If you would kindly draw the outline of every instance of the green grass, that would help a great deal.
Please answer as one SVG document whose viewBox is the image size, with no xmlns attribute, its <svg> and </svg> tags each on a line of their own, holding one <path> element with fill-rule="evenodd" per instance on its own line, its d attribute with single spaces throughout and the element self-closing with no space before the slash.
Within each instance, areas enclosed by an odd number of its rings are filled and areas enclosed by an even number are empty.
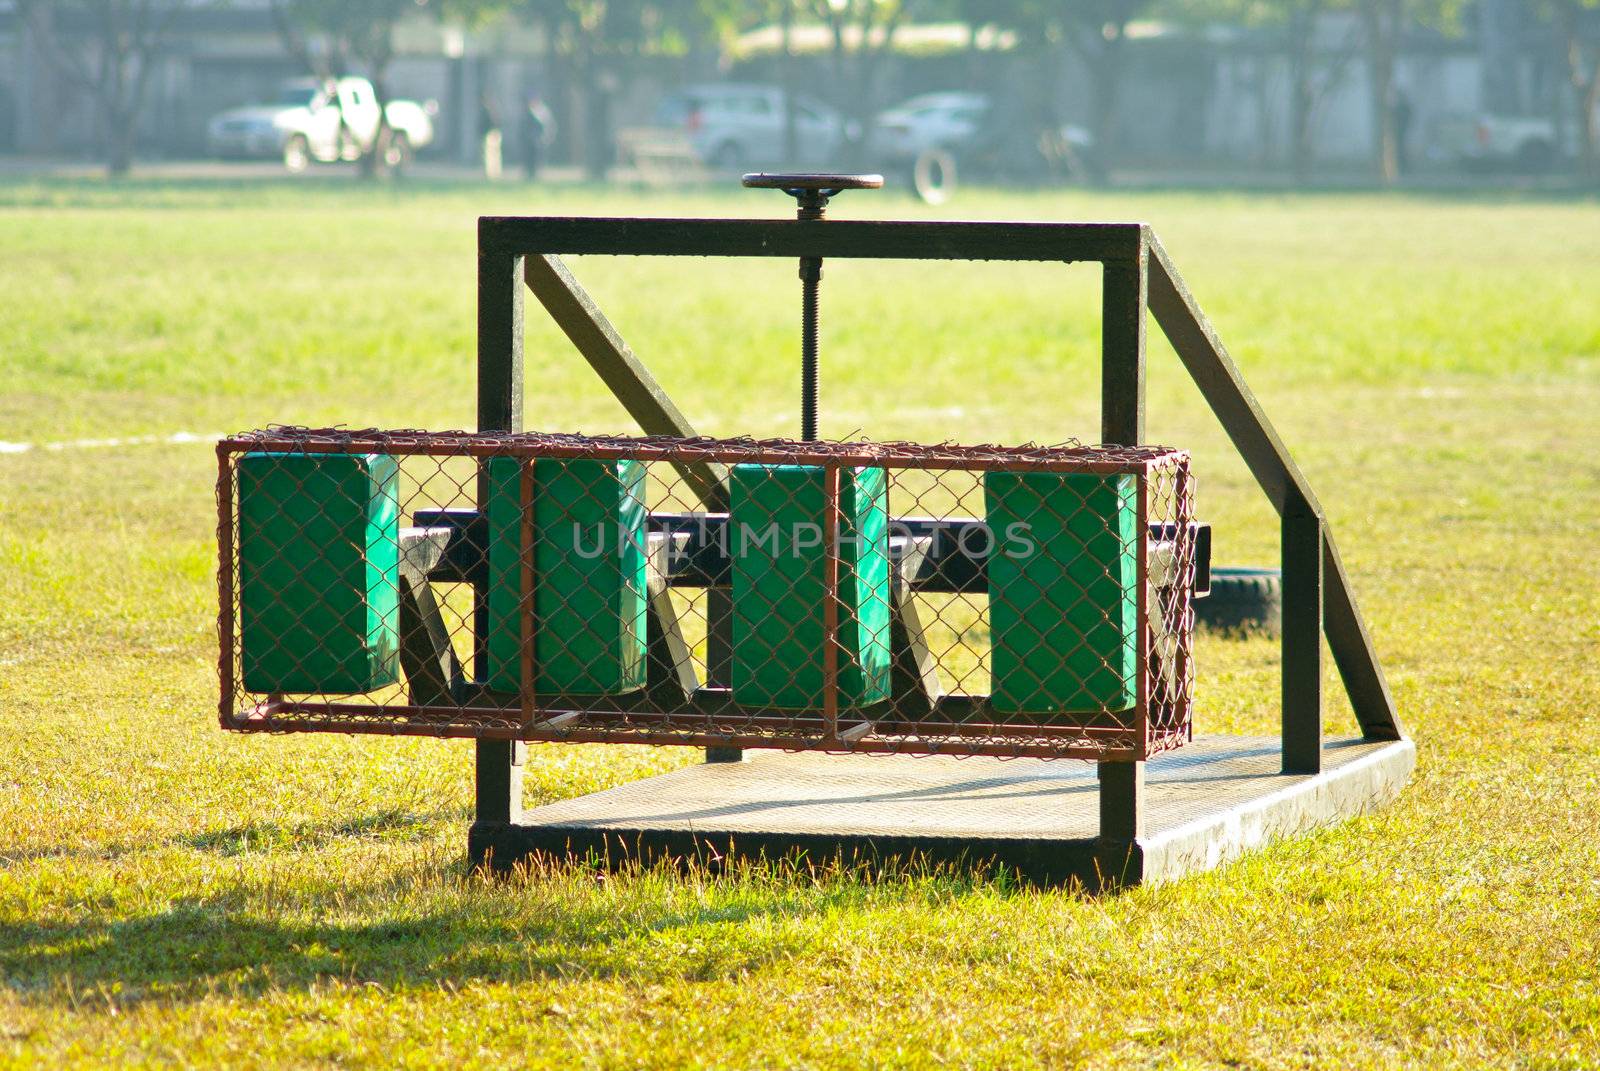
<svg viewBox="0 0 1600 1071">
<path fill-rule="evenodd" d="M 931 872 L 603 876 L 573 867 L 486 885 L 464 874 L 471 750 L 463 744 L 331 737 L 244 739 L 215 730 L 212 453 L 203 443 L 0 453 L 0 1061 L 19 1064 L 725 1066 L 1171 1064 L 1181 1066 L 1600 1066 L 1600 342 L 1600 206 L 1592 201 L 1084 194 L 966 196 L 950 215 L 1147 220 L 1154 224 L 1327 505 L 1421 762 L 1396 806 L 1171 886 L 1096 900 Z M 96 183 L 0 187 L 0 441 L 25 442 L 234 430 L 278 422 L 454 427 L 472 423 L 474 217 L 481 212 L 783 214 L 779 199 L 448 187 L 371 191 L 330 183 L 112 187 Z M 1088 268 L 838 264 L 826 269 L 823 434 L 1005 441 L 1094 437 L 1098 280 Z M 699 427 L 711 433 L 785 434 L 795 428 L 795 289 L 793 265 L 581 261 L 574 268 Z M 1277 533 L 1270 512 L 1163 342 L 1151 340 L 1150 437 L 1193 449 L 1201 503 L 1226 564 L 1270 561 Z M 1199 644 L 1200 730 L 1270 730 L 1277 697 L 1272 645 L 1206 637 Z M 627 422 L 554 330 L 530 315 L 527 423 L 540 429 L 627 430 Z M 535 748 L 527 768 L 529 804 L 582 793 L 694 760 L 689 752 L 632 748 Z M 837 214 L 932 215 L 908 202 L 863 194 L 840 199 Z"/>
</svg>

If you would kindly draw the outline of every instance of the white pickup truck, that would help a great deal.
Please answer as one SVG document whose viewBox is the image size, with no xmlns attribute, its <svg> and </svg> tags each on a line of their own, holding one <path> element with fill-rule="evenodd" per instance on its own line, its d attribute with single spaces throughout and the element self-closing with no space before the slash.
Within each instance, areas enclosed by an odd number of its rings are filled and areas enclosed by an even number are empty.
<svg viewBox="0 0 1600 1071">
<path fill-rule="evenodd" d="M 346 77 L 330 83 L 305 78 L 284 83 L 272 103 L 229 110 L 211 118 L 207 130 L 208 147 L 212 156 L 238 158 L 281 158 L 289 171 L 300 172 L 314 162 L 355 161 L 371 146 L 379 133 L 379 110 L 374 89 L 366 78 Z M 392 169 L 404 165 L 414 152 L 433 140 L 433 124 L 427 108 L 410 101 L 392 99 L 383 107 L 391 134 L 384 152 L 384 163 Z"/>
</svg>

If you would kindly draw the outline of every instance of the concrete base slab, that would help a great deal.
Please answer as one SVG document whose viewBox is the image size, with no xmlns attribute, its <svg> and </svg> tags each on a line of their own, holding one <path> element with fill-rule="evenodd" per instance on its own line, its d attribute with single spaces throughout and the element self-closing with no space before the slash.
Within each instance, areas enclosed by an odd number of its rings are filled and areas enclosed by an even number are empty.
<svg viewBox="0 0 1600 1071">
<path fill-rule="evenodd" d="M 1090 889 L 1172 879 L 1216 866 L 1263 844 L 1367 811 L 1397 796 L 1414 767 L 1415 751 L 1410 741 L 1329 740 L 1320 775 L 1283 774 L 1278 738 L 1210 735 L 1147 763 L 1143 836 L 1130 842 L 1100 839 L 1096 768 L 1085 762 L 1014 759 L 754 753 L 741 762 L 704 764 L 527 811 L 520 823 L 476 823 L 468 845 L 474 862 L 505 870 L 529 855 L 598 858 L 612 866 L 627 861 L 804 857 L 814 862 L 908 860 L 963 866 L 1006 866 L 1028 881 L 1045 884 L 1081 883 Z"/>
</svg>

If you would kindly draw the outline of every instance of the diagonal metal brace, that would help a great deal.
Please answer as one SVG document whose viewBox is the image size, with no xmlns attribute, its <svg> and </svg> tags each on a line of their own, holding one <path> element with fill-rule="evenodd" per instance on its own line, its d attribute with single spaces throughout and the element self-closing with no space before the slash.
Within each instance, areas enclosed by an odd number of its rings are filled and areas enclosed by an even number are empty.
<svg viewBox="0 0 1600 1071">
<path fill-rule="evenodd" d="M 1377 658 L 1372 639 L 1350 589 L 1348 577 L 1324 513 L 1304 475 L 1300 471 L 1159 241 L 1150 237 L 1149 308 L 1261 488 L 1280 515 L 1305 514 L 1320 521 L 1324 579 L 1322 628 L 1365 738 L 1398 740 L 1404 736 L 1393 698 Z"/>
<path fill-rule="evenodd" d="M 645 434 L 693 437 L 699 435 L 558 256 L 528 253 L 524 258 L 524 276 L 527 286 Z M 677 469 L 709 511 L 727 510 L 727 474 L 725 466 L 704 462 L 678 464 Z"/>
</svg>

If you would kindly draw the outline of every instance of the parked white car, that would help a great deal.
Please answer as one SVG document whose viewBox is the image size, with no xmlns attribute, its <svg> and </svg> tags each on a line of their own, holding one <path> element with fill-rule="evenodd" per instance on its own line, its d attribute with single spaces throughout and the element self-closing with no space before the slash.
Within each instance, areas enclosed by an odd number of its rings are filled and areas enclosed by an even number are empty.
<svg viewBox="0 0 1600 1071">
<path fill-rule="evenodd" d="M 658 106 L 655 119 L 658 126 L 681 131 L 700 162 L 722 171 L 743 171 L 784 166 L 831 166 L 838 162 L 840 151 L 854 130 L 851 124 L 836 111 L 810 97 L 794 95 L 797 159 L 785 159 L 785 97 L 781 87 L 756 84 L 721 83 L 695 86 L 670 94 Z"/>
<path fill-rule="evenodd" d="M 1022 116 L 1001 109 L 993 98 L 983 93 L 952 91 L 918 95 L 878 114 L 869 139 L 872 158 L 890 164 L 913 161 L 929 151 L 943 150 L 964 161 L 983 155 L 994 155 L 1002 146 L 1009 151 L 1019 150 L 1024 141 L 1038 143 L 1032 146 L 1040 155 L 1068 151 L 1086 155 L 1093 149 L 1093 136 L 1081 127 L 1065 123 L 1045 137 L 1045 132 L 1025 129 Z M 1037 170 L 1034 161 L 1016 160 L 1019 170 Z"/>
<path fill-rule="evenodd" d="M 284 83 L 272 103 L 229 110 L 210 119 L 207 131 L 208 148 L 213 156 L 256 158 L 281 157 L 289 171 L 304 171 L 312 162 L 354 161 L 372 144 L 379 131 L 379 108 L 373 87 L 366 78 L 345 77 L 332 84 L 305 78 Z M 433 140 L 433 124 L 427 109 L 412 101 L 391 100 L 383 108 L 392 134 L 384 153 L 387 166 L 398 167 Z"/>
<path fill-rule="evenodd" d="M 870 138 L 870 147 L 874 158 L 892 162 L 913 160 L 927 150 L 935 148 L 951 149 L 972 141 L 978 134 L 990 108 L 989 98 L 982 94 L 967 92 L 941 92 L 919 95 L 878 114 Z"/>
<path fill-rule="evenodd" d="M 1437 151 L 1469 171 L 1510 170 L 1533 173 L 1550 171 L 1560 160 L 1560 138 L 1554 122 L 1546 117 L 1518 117 L 1484 114 L 1477 116 L 1454 115 L 1441 118 L 1436 124 L 1433 139 Z"/>
<path fill-rule="evenodd" d="M 1048 130 L 1030 122 L 1025 114 L 1003 106 L 988 94 L 960 91 L 924 93 L 878 114 L 868 138 L 868 161 L 890 175 L 899 174 L 920 197 L 934 204 L 946 199 L 956 187 L 958 174 L 992 182 L 1044 183 L 1092 174 L 1098 167 L 1090 132 L 1066 123 Z"/>
</svg>

